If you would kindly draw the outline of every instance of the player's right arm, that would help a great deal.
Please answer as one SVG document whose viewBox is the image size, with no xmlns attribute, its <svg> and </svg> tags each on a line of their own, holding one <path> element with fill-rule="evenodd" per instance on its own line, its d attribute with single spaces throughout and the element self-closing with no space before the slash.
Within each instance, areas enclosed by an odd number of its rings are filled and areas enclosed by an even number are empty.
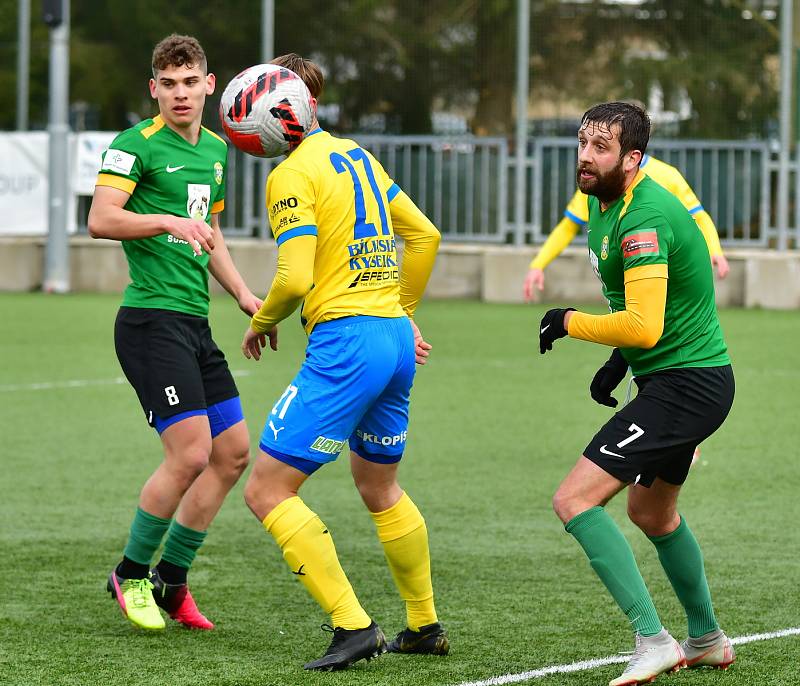
<svg viewBox="0 0 800 686">
<path fill-rule="evenodd" d="M 181 240 L 187 241 L 197 256 L 204 250 L 209 253 L 213 250 L 213 232 L 210 226 L 203 221 L 166 214 L 141 214 L 125 209 L 126 204 L 148 169 L 151 152 L 147 139 L 134 127 L 123 132 L 117 136 L 103 155 L 88 219 L 88 229 L 91 237 L 118 240 L 132 240 L 152 237 L 164 233 L 168 233 Z"/>
<path fill-rule="evenodd" d="M 535 294 L 534 287 L 542 292 L 544 285 L 544 270 L 569 244 L 575 237 L 582 226 L 588 222 L 588 208 L 587 197 L 577 189 L 575 194 L 568 204 L 562 219 L 551 232 L 548 238 L 530 264 L 523 286 L 523 291 L 526 302 L 534 299 Z"/>
<path fill-rule="evenodd" d="M 179 239 L 187 241 L 195 250 L 195 254 L 199 255 L 201 249 L 209 253 L 213 250 L 213 231 L 204 221 L 159 214 L 140 214 L 124 209 L 131 194 L 117 187 L 97 185 L 88 217 L 88 231 L 93 238 L 103 238 L 115 240 L 129 240 L 147 238 L 167 232 Z"/>
<path fill-rule="evenodd" d="M 259 360 L 267 335 L 273 350 L 277 350 L 277 324 L 295 311 L 313 286 L 314 270 L 318 231 L 314 209 L 315 197 L 313 187 L 305 174 L 289 169 L 276 169 L 268 177 L 266 197 L 268 208 L 281 205 L 281 199 L 294 198 L 295 203 L 283 203 L 285 209 L 274 212 L 270 217 L 271 228 L 278 247 L 278 261 L 277 270 L 268 294 L 260 308 L 253 316 L 242 343 L 242 350 L 245 357 Z M 286 221 L 291 215 L 292 223 Z"/>
</svg>

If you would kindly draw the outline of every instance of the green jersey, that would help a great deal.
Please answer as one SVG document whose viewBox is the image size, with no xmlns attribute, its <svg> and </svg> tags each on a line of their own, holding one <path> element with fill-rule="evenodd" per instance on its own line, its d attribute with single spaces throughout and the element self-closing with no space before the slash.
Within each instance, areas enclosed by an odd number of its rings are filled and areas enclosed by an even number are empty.
<svg viewBox="0 0 800 686">
<path fill-rule="evenodd" d="M 712 272 L 708 248 L 692 217 L 677 198 L 640 171 L 625 194 L 603 211 L 597 198 L 589 197 L 589 257 L 612 312 L 625 310 L 625 270 L 650 265 L 667 265 L 668 283 L 662 336 L 652 349 L 622 348 L 621 352 L 636 375 L 672 368 L 724 366 L 730 363 L 716 310 Z"/>
<path fill-rule="evenodd" d="M 198 219 L 210 223 L 211 214 L 220 212 L 224 206 L 227 145 L 221 138 L 206 128 L 202 128 L 198 142 L 194 147 L 166 125 L 160 115 L 142 122 L 118 135 L 104 155 L 96 185 L 116 187 L 131 194 L 124 209 L 141 214 L 165 214 Z M 122 305 L 130 307 L 167 309 L 204 317 L 208 315 L 208 253 L 195 256 L 191 245 L 167 233 L 148 238 L 122 241 L 128 263 L 131 282 L 125 290 Z"/>
</svg>

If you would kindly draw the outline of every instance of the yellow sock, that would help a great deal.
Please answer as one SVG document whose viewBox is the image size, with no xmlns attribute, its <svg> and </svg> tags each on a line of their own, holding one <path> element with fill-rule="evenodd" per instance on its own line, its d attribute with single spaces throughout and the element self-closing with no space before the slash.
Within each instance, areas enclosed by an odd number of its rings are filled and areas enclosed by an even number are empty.
<svg viewBox="0 0 800 686">
<path fill-rule="evenodd" d="M 437 617 L 434 605 L 431 577 L 427 529 L 423 517 L 411 499 L 404 493 L 396 504 L 387 510 L 377 513 L 371 513 L 393 577 L 402 598 L 406 604 L 408 628 L 416 631 L 422 626 L 437 622 Z"/>
<path fill-rule="evenodd" d="M 325 612 L 330 614 L 332 626 L 348 629 L 361 629 L 370 625 L 371 620 L 359 603 L 338 559 L 331 535 L 318 516 L 308 508 L 300 498 L 295 496 L 282 502 L 268 514 L 262 522 L 264 527 L 276 540 L 290 568 Z"/>
</svg>

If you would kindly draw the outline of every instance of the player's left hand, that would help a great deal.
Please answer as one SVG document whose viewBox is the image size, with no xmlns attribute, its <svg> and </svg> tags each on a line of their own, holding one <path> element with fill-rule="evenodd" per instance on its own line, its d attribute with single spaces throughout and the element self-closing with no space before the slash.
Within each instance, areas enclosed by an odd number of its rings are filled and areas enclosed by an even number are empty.
<svg viewBox="0 0 800 686">
<path fill-rule="evenodd" d="M 597 371 L 590 384 L 590 393 L 592 398 L 599 404 L 614 408 L 618 405 L 618 402 L 611 394 L 617 387 L 627 374 L 628 368 L 628 364 L 620 352 L 619 348 L 615 348 L 607 362 Z"/>
<path fill-rule="evenodd" d="M 539 337 L 540 353 L 542 354 L 551 349 L 554 341 L 567 335 L 567 331 L 564 322 L 566 313 L 570 311 L 575 311 L 575 308 L 567 308 L 563 309 L 552 309 L 546 312 L 541 319 Z"/>
<path fill-rule="evenodd" d="M 721 254 L 710 257 L 712 262 L 712 263 L 716 269 L 718 278 L 722 280 L 726 278 L 726 277 L 729 272 L 729 265 L 727 260 L 725 256 Z"/>
<path fill-rule="evenodd" d="M 426 364 L 432 345 L 425 341 L 418 327 L 414 321 L 410 319 L 414 336 L 415 348 L 415 360 L 417 364 L 422 365 Z"/>
<path fill-rule="evenodd" d="M 260 309 L 263 301 L 257 297 L 252 292 L 248 291 L 237 298 L 238 304 L 241 310 L 246 314 L 251 317 Z"/>
<path fill-rule="evenodd" d="M 278 347 L 278 329 L 277 325 L 264 334 L 255 332 L 250 326 L 245 333 L 241 348 L 244 355 L 247 359 L 251 359 L 260 360 L 262 350 L 266 348 L 266 340 L 268 337 L 270 347 L 273 351 L 277 351 Z"/>
</svg>

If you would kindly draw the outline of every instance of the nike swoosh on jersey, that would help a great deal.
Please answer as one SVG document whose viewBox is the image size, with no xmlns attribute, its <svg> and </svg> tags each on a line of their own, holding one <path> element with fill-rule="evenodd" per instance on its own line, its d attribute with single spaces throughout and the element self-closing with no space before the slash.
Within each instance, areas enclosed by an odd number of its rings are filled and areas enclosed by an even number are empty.
<svg viewBox="0 0 800 686">
<path fill-rule="evenodd" d="M 166 168 L 166 172 L 168 173 L 172 173 L 180 170 L 184 168 L 185 166 L 186 165 L 182 165 L 173 167 L 167 164 Z"/>
<path fill-rule="evenodd" d="M 546 333 L 545 332 L 551 325 L 549 324 L 542 328 L 541 327 L 540 334 Z"/>
<path fill-rule="evenodd" d="M 606 449 L 607 444 L 605 444 L 600 447 L 600 452 L 607 455 L 618 457 L 625 460 L 625 456 L 608 450 Z"/>
</svg>

